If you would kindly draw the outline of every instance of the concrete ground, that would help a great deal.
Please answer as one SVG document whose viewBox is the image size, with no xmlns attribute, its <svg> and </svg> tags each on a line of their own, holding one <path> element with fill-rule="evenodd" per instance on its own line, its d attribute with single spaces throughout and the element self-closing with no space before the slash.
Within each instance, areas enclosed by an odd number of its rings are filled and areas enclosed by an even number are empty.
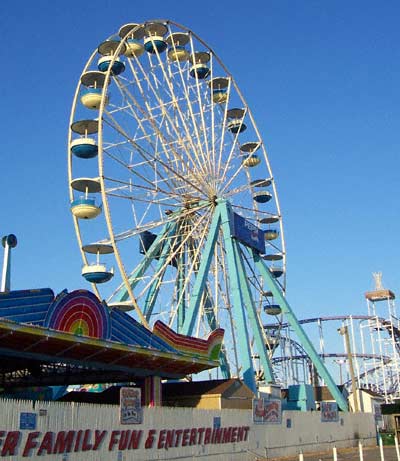
<svg viewBox="0 0 400 461">
<path fill-rule="evenodd" d="M 364 447 L 363 452 L 363 461 L 400 461 L 400 458 L 397 457 L 395 446 L 384 446 L 383 451 L 383 459 L 381 456 L 379 447 Z M 354 448 L 350 449 L 337 449 L 337 461 L 360 461 L 360 457 L 358 448 Z M 332 452 L 328 452 L 317 454 L 310 454 L 304 453 L 303 456 L 304 461 L 333 461 L 333 453 Z M 268 458 L 268 461 L 299 461 L 299 456 L 295 457 L 277 458 Z"/>
</svg>

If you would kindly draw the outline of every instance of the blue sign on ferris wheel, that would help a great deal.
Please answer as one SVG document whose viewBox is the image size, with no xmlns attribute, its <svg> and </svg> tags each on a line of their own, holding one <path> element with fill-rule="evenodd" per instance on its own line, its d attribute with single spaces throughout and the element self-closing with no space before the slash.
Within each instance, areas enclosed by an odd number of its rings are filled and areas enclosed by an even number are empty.
<svg viewBox="0 0 400 461">
<path fill-rule="evenodd" d="M 261 254 L 265 253 L 265 245 L 264 232 L 252 223 L 246 219 L 236 213 L 232 213 L 233 217 L 233 221 L 232 232 L 233 236 L 242 243 L 256 250 Z"/>
</svg>

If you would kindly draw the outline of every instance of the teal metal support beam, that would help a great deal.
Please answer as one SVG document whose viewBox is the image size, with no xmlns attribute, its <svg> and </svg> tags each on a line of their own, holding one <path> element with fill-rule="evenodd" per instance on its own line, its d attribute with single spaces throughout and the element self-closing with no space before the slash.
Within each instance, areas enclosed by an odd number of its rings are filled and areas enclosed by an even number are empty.
<svg viewBox="0 0 400 461">
<path fill-rule="evenodd" d="M 200 306 L 201 301 L 206 285 L 207 278 L 211 263 L 215 246 L 217 239 L 221 220 L 219 211 L 217 207 L 214 213 L 211 223 L 207 240 L 204 249 L 202 257 L 190 299 L 181 333 L 185 335 L 192 335 L 195 323 Z"/>
<path fill-rule="evenodd" d="M 242 295 L 249 322 L 254 338 L 255 345 L 260 358 L 260 363 L 264 372 L 266 383 L 275 383 L 272 366 L 268 356 L 268 353 L 265 342 L 265 335 L 263 331 L 263 326 L 260 321 L 249 285 L 248 279 L 246 275 L 243 259 L 239 244 L 236 240 L 233 240 L 233 246 L 234 248 Z"/>
<path fill-rule="evenodd" d="M 185 292 L 186 270 L 186 257 L 185 253 L 182 248 L 178 254 L 177 258 L 178 262 L 178 274 L 177 301 L 178 299 L 177 311 L 178 315 L 177 332 L 180 333 L 182 329 L 184 322 L 185 318 L 186 302 Z M 182 239 L 180 237 L 177 242 L 180 244 Z"/>
<path fill-rule="evenodd" d="M 145 301 L 144 305 L 143 314 L 148 322 L 152 314 L 153 310 L 158 294 L 160 287 L 166 268 L 166 264 L 169 254 L 171 246 L 171 239 L 168 238 L 164 243 L 160 257 L 156 266 L 155 273 L 159 275 L 154 279 L 147 292 Z"/>
<path fill-rule="evenodd" d="M 209 326 L 211 331 L 216 330 L 219 326 L 217 323 L 216 317 L 213 304 L 209 292 L 209 288 L 206 284 L 205 291 L 205 296 L 203 310 Z M 229 364 L 224 350 L 222 347 L 219 356 L 220 367 L 221 373 L 224 379 L 228 379 L 231 377 Z M 194 264 L 194 270 L 197 275 L 199 267 L 199 262 L 195 261 Z M 192 241 L 191 250 L 194 255 L 196 248 Z"/>
<path fill-rule="evenodd" d="M 210 298 L 208 289 L 206 286 L 204 309 L 205 314 L 211 331 L 212 331 L 218 328 L 213 307 Z M 222 348 L 219 355 L 220 367 L 221 373 L 224 379 L 228 379 L 231 377 L 230 372 L 230 367 L 225 353 Z"/>
<path fill-rule="evenodd" d="M 244 305 L 242 295 L 238 266 L 239 263 L 236 258 L 231 230 L 231 213 L 229 208 L 227 202 L 223 201 L 218 204 L 221 214 L 221 225 L 223 233 L 226 256 L 230 285 L 230 296 L 233 302 L 232 311 L 235 322 L 238 351 L 241 361 L 243 379 L 246 385 L 256 394 L 257 390 L 255 379 L 255 372 L 252 361 L 250 344 L 248 332 Z"/>
<path fill-rule="evenodd" d="M 298 321 L 294 313 L 285 298 L 280 288 L 262 259 L 256 251 L 252 250 L 253 258 L 257 267 L 265 282 L 267 282 L 270 290 L 272 291 L 274 298 L 278 301 L 285 316 L 289 324 L 293 329 L 299 339 L 301 344 L 316 368 L 318 373 L 325 382 L 333 397 L 342 411 L 348 411 L 348 406 L 346 400 L 340 392 L 337 386 L 314 347 L 311 341 Z"/>
</svg>

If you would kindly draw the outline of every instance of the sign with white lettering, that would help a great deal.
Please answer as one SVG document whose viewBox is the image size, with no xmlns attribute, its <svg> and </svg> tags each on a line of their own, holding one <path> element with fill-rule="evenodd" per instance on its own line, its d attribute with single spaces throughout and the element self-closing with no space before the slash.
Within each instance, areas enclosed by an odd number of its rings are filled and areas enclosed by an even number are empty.
<svg viewBox="0 0 400 461">
<path fill-rule="evenodd" d="M 21 412 L 20 415 L 20 429 L 23 430 L 35 430 L 36 428 L 37 418 L 37 414 L 36 413 L 26 412 Z"/>
<path fill-rule="evenodd" d="M 236 213 L 232 213 L 233 219 L 232 233 L 234 237 L 242 243 L 256 250 L 261 254 L 265 253 L 265 243 L 264 232 L 252 223 L 246 219 Z"/>
</svg>

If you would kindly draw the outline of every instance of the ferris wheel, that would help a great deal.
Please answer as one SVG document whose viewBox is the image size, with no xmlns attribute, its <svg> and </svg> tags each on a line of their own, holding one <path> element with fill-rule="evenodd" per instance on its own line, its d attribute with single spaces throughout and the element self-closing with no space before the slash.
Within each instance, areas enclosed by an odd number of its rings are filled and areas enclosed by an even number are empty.
<svg viewBox="0 0 400 461">
<path fill-rule="evenodd" d="M 270 361 L 277 339 L 269 337 L 263 327 L 268 315 L 281 316 L 286 281 L 285 246 L 281 215 L 276 188 L 266 149 L 249 108 L 232 76 L 212 49 L 192 31 L 174 22 L 157 20 L 138 24 L 126 24 L 98 46 L 85 65 L 76 89 L 70 120 L 68 162 L 71 209 L 83 262 L 82 274 L 100 298 L 112 308 L 128 311 L 150 329 L 156 320 L 161 320 L 179 333 L 201 337 L 218 327 L 224 328 L 225 336 L 221 356 L 220 377 L 240 376 L 255 390 L 255 376 L 274 383 Z"/>
</svg>

